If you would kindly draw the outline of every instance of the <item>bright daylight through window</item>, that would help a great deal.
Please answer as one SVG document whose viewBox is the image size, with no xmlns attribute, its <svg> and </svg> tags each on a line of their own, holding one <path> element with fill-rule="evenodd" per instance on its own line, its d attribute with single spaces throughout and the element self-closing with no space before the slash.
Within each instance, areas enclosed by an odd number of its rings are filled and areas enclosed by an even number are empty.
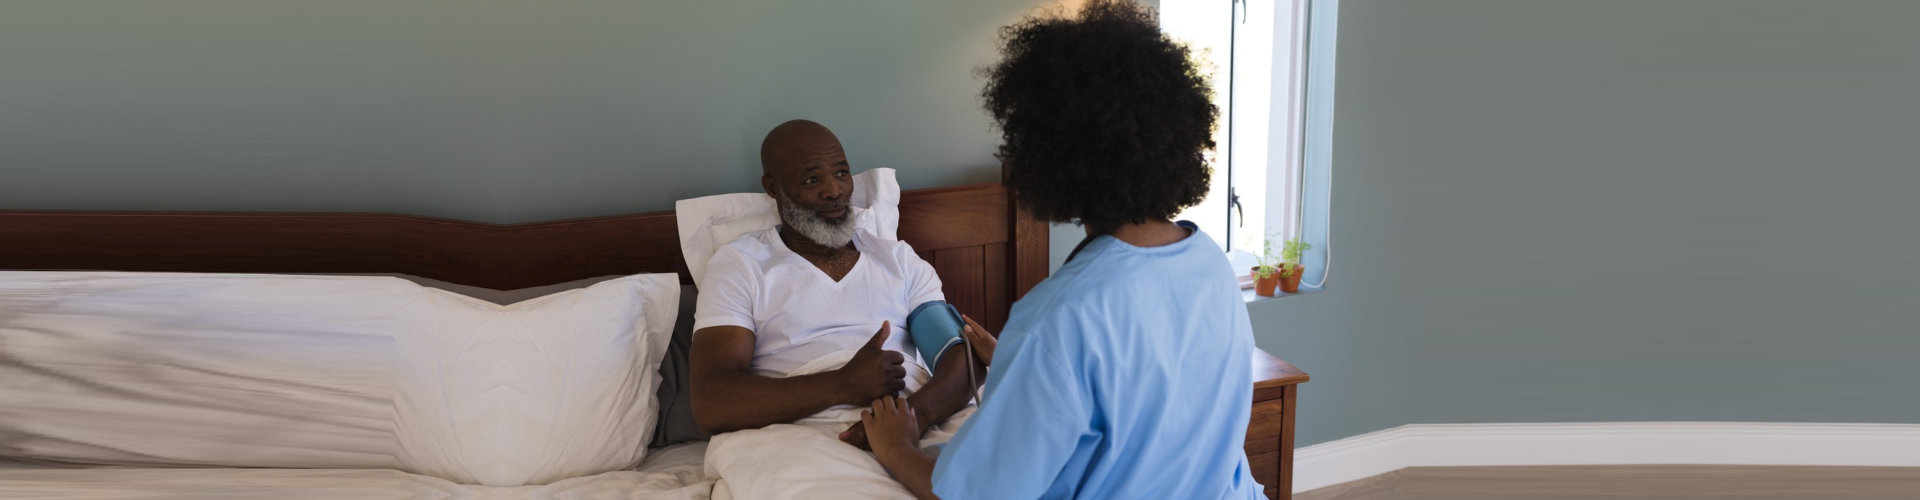
<svg viewBox="0 0 1920 500">
<path fill-rule="evenodd" d="M 1179 218 L 1195 222 L 1227 250 L 1237 272 L 1243 279 L 1268 240 L 1277 254 L 1283 241 L 1302 235 L 1302 176 L 1309 0 L 1161 0 L 1160 7 L 1162 30 L 1191 48 L 1202 69 L 1210 78 L 1219 115 L 1215 133 L 1216 149 L 1210 158 L 1213 179 L 1206 200 L 1182 213 Z"/>
</svg>

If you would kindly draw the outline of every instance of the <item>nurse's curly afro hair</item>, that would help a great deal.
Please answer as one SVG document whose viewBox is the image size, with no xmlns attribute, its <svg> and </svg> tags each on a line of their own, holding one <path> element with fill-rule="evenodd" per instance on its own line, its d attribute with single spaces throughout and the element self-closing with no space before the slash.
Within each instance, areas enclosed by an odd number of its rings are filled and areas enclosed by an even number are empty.
<svg viewBox="0 0 1920 500">
<path fill-rule="evenodd" d="M 1039 15 L 1001 29 L 1001 61 L 986 69 L 985 105 L 1004 135 L 996 156 L 1007 166 L 1005 180 L 1017 202 L 1045 221 L 1080 223 L 1102 234 L 1126 224 L 1169 219 L 1206 196 L 1210 174 L 1204 157 L 1214 146 L 1212 135 L 1216 111 L 1208 84 L 1187 49 L 1160 32 L 1154 11 L 1127 0 L 1091 0 L 1075 19 Z"/>
</svg>

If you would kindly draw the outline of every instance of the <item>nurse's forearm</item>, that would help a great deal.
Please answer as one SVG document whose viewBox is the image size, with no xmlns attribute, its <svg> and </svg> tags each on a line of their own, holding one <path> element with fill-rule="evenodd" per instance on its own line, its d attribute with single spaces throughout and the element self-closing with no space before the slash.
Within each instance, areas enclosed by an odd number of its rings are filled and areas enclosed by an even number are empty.
<svg viewBox="0 0 1920 500">
<path fill-rule="evenodd" d="M 972 381 L 969 380 L 968 369 L 969 357 L 957 349 L 952 349 L 940 359 L 929 382 L 907 399 L 918 417 L 920 427 L 923 431 L 946 420 L 963 408 L 972 397 L 977 386 L 972 384 L 985 381 L 985 366 L 974 363 Z"/>
<path fill-rule="evenodd" d="M 901 448 L 892 450 L 885 450 L 876 456 L 882 464 L 896 479 L 920 500 L 938 500 L 931 488 L 931 475 L 937 458 L 916 448 Z"/>
</svg>

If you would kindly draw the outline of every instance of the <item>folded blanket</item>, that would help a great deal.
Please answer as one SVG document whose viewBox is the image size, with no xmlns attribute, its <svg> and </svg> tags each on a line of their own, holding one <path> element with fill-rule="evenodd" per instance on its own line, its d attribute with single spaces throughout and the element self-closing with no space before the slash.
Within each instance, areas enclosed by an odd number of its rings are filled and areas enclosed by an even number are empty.
<svg viewBox="0 0 1920 500">
<path fill-rule="evenodd" d="M 706 476 L 721 478 L 734 497 L 744 500 L 884 498 L 912 499 L 912 495 L 883 468 L 872 454 L 840 441 L 838 435 L 860 419 L 860 407 L 842 407 L 829 409 L 794 422 L 714 435 L 709 443 L 704 464 Z M 970 405 L 922 437 L 921 446 L 930 446 L 947 442 L 974 411 Z M 796 376 L 836 369 L 852 357 L 853 350 L 813 361 L 788 375 Z M 914 376 L 927 377 L 923 369 L 909 369 Z"/>
</svg>

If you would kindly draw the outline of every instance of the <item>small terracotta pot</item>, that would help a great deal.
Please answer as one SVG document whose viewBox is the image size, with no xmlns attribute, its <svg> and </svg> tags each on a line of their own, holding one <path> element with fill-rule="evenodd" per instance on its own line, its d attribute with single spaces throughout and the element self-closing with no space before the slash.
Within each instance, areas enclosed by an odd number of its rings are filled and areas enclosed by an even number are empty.
<svg viewBox="0 0 1920 500">
<path fill-rule="evenodd" d="M 1279 282 L 1279 288 L 1286 293 L 1298 293 L 1303 273 L 1299 265 L 1294 265 L 1291 269 L 1285 272 L 1286 276 L 1278 278 Z"/>
<path fill-rule="evenodd" d="M 1256 286 L 1256 292 L 1259 296 L 1270 297 L 1274 297 L 1276 286 L 1280 284 L 1282 280 L 1277 273 L 1269 275 L 1264 278 L 1258 278 L 1258 267 L 1253 267 L 1253 274 L 1256 278 L 1255 282 Z"/>
</svg>

